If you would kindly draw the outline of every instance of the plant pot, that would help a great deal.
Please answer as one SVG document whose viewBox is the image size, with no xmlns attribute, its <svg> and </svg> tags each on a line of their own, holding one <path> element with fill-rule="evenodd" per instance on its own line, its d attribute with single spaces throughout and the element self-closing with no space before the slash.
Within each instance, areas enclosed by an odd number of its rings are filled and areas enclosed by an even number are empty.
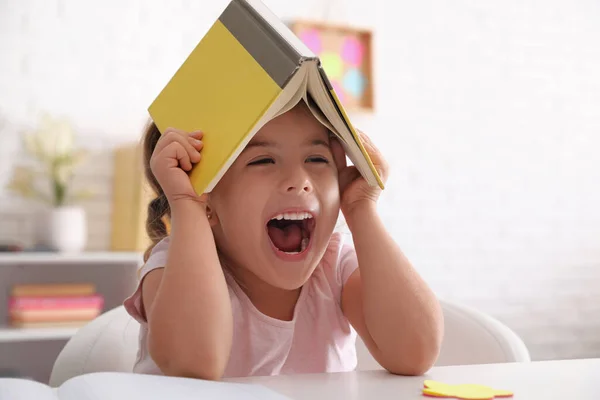
<svg viewBox="0 0 600 400">
<path fill-rule="evenodd" d="M 38 236 L 37 240 L 38 244 L 51 250 L 61 252 L 79 252 L 83 251 L 87 242 L 87 224 L 85 211 L 82 207 L 70 206 L 64 206 L 51 209 L 45 212 L 39 220 L 39 224 L 37 230 Z"/>
</svg>

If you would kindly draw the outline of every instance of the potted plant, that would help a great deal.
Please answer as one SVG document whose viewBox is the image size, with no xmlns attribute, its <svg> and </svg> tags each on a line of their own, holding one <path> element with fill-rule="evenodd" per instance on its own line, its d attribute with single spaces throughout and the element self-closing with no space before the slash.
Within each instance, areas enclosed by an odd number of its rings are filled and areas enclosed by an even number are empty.
<svg viewBox="0 0 600 400">
<path fill-rule="evenodd" d="M 74 146 L 74 131 L 67 121 L 55 119 L 47 115 L 43 115 L 38 129 L 24 135 L 24 148 L 33 161 L 30 165 L 22 165 L 15 168 L 12 179 L 8 185 L 8 189 L 24 198 L 37 200 L 45 204 L 42 214 L 37 220 L 36 233 L 37 245 L 60 252 L 75 252 L 84 250 L 87 240 L 87 224 L 85 210 L 76 203 L 91 196 L 90 190 L 75 190 L 72 186 L 76 168 L 84 161 L 86 153 Z"/>
</svg>

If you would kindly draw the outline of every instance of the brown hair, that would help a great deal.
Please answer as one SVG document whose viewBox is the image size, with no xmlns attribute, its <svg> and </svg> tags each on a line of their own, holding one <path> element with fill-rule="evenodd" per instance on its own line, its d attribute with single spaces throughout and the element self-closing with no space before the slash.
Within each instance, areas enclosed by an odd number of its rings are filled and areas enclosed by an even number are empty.
<svg viewBox="0 0 600 400">
<path fill-rule="evenodd" d="M 149 202 L 147 210 L 146 231 L 149 237 L 152 242 L 143 255 L 146 262 L 154 246 L 168 234 L 167 227 L 165 220 L 170 218 L 170 208 L 166 197 L 158 182 L 151 171 L 150 162 L 153 152 L 157 143 L 161 136 L 161 134 L 154 122 L 150 121 L 147 126 L 142 139 L 143 154 L 144 172 L 146 179 L 156 195 L 154 199 Z"/>
</svg>

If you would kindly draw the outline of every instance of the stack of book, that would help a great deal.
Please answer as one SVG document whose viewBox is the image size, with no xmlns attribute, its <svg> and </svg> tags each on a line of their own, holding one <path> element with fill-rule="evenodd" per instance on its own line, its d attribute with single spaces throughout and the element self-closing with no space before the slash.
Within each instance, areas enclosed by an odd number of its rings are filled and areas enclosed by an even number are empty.
<svg viewBox="0 0 600 400">
<path fill-rule="evenodd" d="M 9 303 L 9 326 L 21 328 L 75 326 L 82 326 L 98 316 L 102 311 L 104 303 L 104 297 L 96 293 L 94 284 L 82 283 L 78 284 L 40 284 L 18 285 L 12 287 Z"/>
</svg>

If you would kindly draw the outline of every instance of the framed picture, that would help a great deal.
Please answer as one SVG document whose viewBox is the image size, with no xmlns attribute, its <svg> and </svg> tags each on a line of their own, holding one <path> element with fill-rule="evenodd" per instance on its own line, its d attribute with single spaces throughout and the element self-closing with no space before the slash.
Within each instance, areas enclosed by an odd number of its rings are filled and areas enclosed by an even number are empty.
<svg viewBox="0 0 600 400">
<path fill-rule="evenodd" d="M 298 20 L 288 23 L 290 28 L 321 60 L 323 67 L 344 107 L 348 110 L 373 111 L 374 107 L 373 96 L 372 61 L 372 31 L 365 29 L 361 29 L 340 25 L 334 25 L 322 22 L 315 22 Z"/>
</svg>

